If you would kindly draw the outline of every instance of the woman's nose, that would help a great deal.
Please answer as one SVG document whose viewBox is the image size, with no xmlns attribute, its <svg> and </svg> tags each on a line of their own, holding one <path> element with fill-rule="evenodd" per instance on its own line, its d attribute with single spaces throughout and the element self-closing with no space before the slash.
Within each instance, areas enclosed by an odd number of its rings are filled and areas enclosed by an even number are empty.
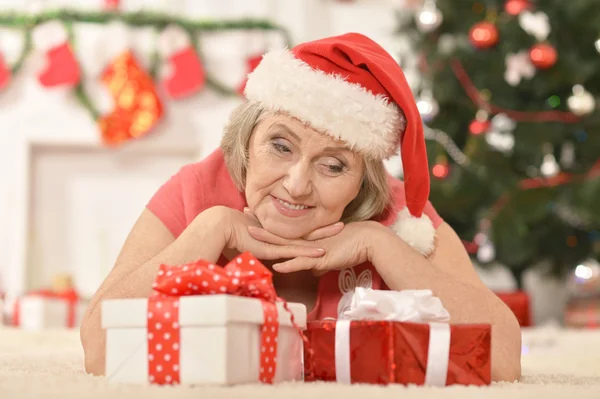
<svg viewBox="0 0 600 399">
<path fill-rule="evenodd" d="M 301 163 L 298 163 L 289 168 L 283 182 L 284 187 L 292 197 L 296 198 L 305 196 L 311 193 L 312 189 L 312 179 L 310 167 Z"/>
</svg>

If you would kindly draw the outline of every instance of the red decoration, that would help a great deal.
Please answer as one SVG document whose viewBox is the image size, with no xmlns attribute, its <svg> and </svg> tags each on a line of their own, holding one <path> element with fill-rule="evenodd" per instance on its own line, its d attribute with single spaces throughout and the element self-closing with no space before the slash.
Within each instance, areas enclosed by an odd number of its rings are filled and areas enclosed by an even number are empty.
<svg viewBox="0 0 600 399">
<path fill-rule="evenodd" d="M 223 294 L 236 295 L 260 299 L 263 305 L 264 321 L 261 332 L 261 346 L 264 350 L 260 353 L 260 382 L 272 383 L 276 370 L 275 355 L 277 353 L 278 315 L 275 301 L 282 301 L 287 310 L 286 302 L 277 297 L 272 280 L 272 273 L 249 253 L 243 253 L 223 268 L 202 260 L 190 264 L 173 266 L 161 265 L 153 287 L 156 293 L 148 299 L 148 361 L 150 382 L 157 384 L 174 384 L 179 382 L 179 356 L 180 344 L 179 339 L 178 306 L 180 296 L 189 295 Z M 307 345 L 307 339 L 295 323 L 292 314 L 292 323 L 304 338 Z"/>
<path fill-rule="evenodd" d="M 350 325 L 349 355 L 351 383 L 386 384 L 424 384 L 428 362 L 428 354 L 430 327 L 427 323 L 411 323 L 380 321 L 352 321 Z M 448 368 L 446 378 L 446 385 L 460 384 L 467 385 L 489 385 L 491 381 L 491 325 L 481 325 L 457 324 L 450 326 L 450 340 Z M 307 333 L 314 352 L 313 366 L 316 380 L 336 381 L 336 321 L 309 322 Z"/>
<path fill-rule="evenodd" d="M 104 0 L 105 8 L 110 10 L 114 10 L 119 8 L 120 4 L 120 0 Z"/>
<path fill-rule="evenodd" d="M 125 141 L 143 137 L 156 125 L 163 115 L 163 108 L 155 89 L 154 83 L 151 76 L 141 68 L 138 62 L 130 51 L 126 51 L 112 62 L 103 73 L 102 80 L 107 86 L 113 99 L 115 107 L 111 113 L 102 117 L 99 121 L 99 125 L 104 143 L 108 145 L 118 145 Z"/>
<path fill-rule="evenodd" d="M 46 87 L 71 86 L 77 85 L 81 78 L 81 73 L 79 65 L 68 41 L 68 35 L 66 30 L 62 23 L 56 20 L 43 23 L 33 30 L 32 37 L 35 49 L 45 55 L 45 61 L 38 75 L 38 79 L 41 84 Z"/>
<path fill-rule="evenodd" d="M 4 58 L 2 54 L 0 54 L 0 90 L 7 86 L 10 80 L 11 76 L 11 71 L 7 64 L 4 62 Z"/>
<path fill-rule="evenodd" d="M 439 179 L 445 179 L 449 174 L 449 167 L 448 162 L 445 156 L 441 155 L 437 157 L 435 165 L 432 168 L 432 172 L 433 176 Z"/>
<path fill-rule="evenodd" d="M 490 48 L 496 45 L 499 39 L 499 33 L 497 27 L 493 24 L 489 22 L 484 21 L 476 24 L 470 29 L 469 34 L 469 38 L 473 46 L 479 49 L 485 49 Z"/>
<path fill-rule="evenodd" d="M 64 43 L 48 51 L 46 55 L 47 61 L 45 68 L 38 75 L 39 82 L 45 87 L 68 86 L 73 86 L 79 83 L 81 77 L 80 70 L 78 63 L 69 44 Z"/>
<path fill-rule="evenodd" d="M 554 66 L 558 58 L 558 55 L 556 49 L 550 45 L 545 43 L 540 43 L 535 45 L 531 48 L 529 53 L 531 61 L 536 67 L 542 69 L 546 69 Z"/>
<path fill-rule="evenodd" d="M 530 310 L 530 299 L 528 294 L 519 290 L 518 292 L 496 292 L 496 294 L 511 310 L 515 315 L 521 327 L 528 327 L 532 325 Z"/>
<path fill-rule="evenodd" d="M 246 61 L 247 65 L 246 70 L 247 70 L 247 74 L 251 73 L 260 63 L 262 59 L 263 55 L 264 54 L 259 54 L 248 58 Z M 247 80 L 245 77 L 242 83 L 238 88 L 237 91 L 242 97 L 244 94 L 244 92 Z"/>
<path fill-rule="evenodd" d="M 531 6 L 530 1 L 528 0 L 507 0 L 505 3 L 505 11 L 509 14 L 515 16 L 519 15 L 522 12 L 530 8 Z"/>
<path fill-rule="evenodd" d="M 449 174 L 449 165 L 447 164 L 435 164 L 432 169 L 432 173 L 435 177 L 439 179 L 443 179 L 447 177 Z"/>
<path fill-rule="evenodd" d="M 203 89 L 205 82 L 205 72 L 203 67 L 197 54 L 191 46 L 171 56 L 169 59 L 172 72 L 164 81 L 165 88 L 169 96 L 175 99 L 183 98 Z"/>
<path fill-rule="evenodd" d="M 185 30 L 176 26 L 169 26 L 161 32 L 158 42 L 158 48 L 161 55 L 168 62 L 165 69 L 166 73 L 163 74 L 163 84 L 168 95 L 172 98 L 179 99 L 193 94 L 198 91 L 203 89 L 206 77 L 204 69 L 199 57 L 190 40 L 189 35 Z"/>
<path fill-rule="evenodd" d="M 470 123 L 469 128 L 470 133 L 474 135 L 479 135 L 488 131 L 492 123 L 488 120 L 481 120 L 475 119 Z"/>
<path fill-rule="evenodd" d="M 66 301 L 68 306 L 67 317 L 65 321 L 65 326 L 68 328 L 76 328 L 76 307 L 79 300 L 80 299 L 78 294 L 74 289 L 70 289 L 59 292 L 47 289 L 41 289 L 39 290 L 28 293 L 27 296 L 39 297 L 51 299 L 57 299 Z M 18 299 L 14 303 L 12 322 L 13 326 L 20 326 L 20 303 Z"/>
</svg>

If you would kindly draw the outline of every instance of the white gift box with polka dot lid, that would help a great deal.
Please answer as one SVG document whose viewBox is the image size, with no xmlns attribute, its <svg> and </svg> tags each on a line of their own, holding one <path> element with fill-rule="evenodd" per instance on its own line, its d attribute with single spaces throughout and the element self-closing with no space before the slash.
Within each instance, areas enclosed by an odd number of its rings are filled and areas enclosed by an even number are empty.
<svg viewBox="0 0 600 399">
<path fill-rule="evenodd" d="M 167 359 L 157 367 L 178 368 L 180 385 L 226 385 L 259 382 L 260 350 L 270 352 L 272 348 L 261 348 L 261 326 L 265 320 L 261 300 L 231 295 L 201 295 L 197 296 L 184 296 L 179 299 L 179 345 L 179 364 L 175 365 Z M 106 362 L 105 375 L 109 382 L 118 383 L 149 384 L 149 345 L 170 345 L 168 336 L 148 340 L 148 299 L 115 299 L 102 302 L 102 325 L 106 332 Z M 275 374 L 272 382 L 297 381 L 303 380 L 303 340 L 291 322 L 290 315 L 279 302 L 277 306 L 279 327 L 274 354 Z M 293 314 L 296 325 L 306 330 L 306 307 L 302 304 L 288 302 L 288 307 Z"/>
</svg>

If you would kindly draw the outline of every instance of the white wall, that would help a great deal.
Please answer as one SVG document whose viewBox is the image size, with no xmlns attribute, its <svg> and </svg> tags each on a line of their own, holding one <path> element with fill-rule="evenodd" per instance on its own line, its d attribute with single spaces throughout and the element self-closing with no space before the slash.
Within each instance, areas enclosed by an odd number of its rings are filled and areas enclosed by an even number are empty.
<svg viewBox="0 0 600 399">
<path fill-rule="evenodd" d="M 154 190 L 183 164 L 203 157 L 218 146 L 222 127 L 230 111 L 240 100 L 221 96 L 208 90 L 190 99 L 178 102 L 166 101 L 166 118 L 148 138 L 118 150 L 104 148 L 100 143 L 96 126 L 69 91 L 42 90 L 35 80 L 35 72 L 39 66 L 40 58 L 32 57 L 14 82 L 0 94 L 0 242 L 0 290 L 18 293 L 49 284 L 54 273 L 67 272 L 72 274 L 79 289 L 86 295 L 91 295 L 109 270 L 131 225 Z M 268 18 L 287 27 L 295 43 L 349 31 L 366 33 L 396 55 L 398 45 L 393 37 L 395 1 L 366 1 L 360 6 L 317 0 L 121 0 L 125 9 L 136 10 L 143 7 L 193 18 L 232 18 L 245 17 Z M 245 58 L 248 54 L 248 36 L 239 32 L 202 35 L 205 66 L 210 75 L 233 87 L 244 77 Z M 105 27 L 76 26 L 77 54 L 85 74 L 86 84 L 95 99 L 102 99 L 102 87 L 96 79 L 107 44 Z M 98 9 L 103 0 L 0 0 L 0 11 L 11 9 L 28 10 L 59 6 L 75 7 L 81 9 Z M 143 64 L 147 66 L 155 40 L 152 32 L 136 30 L 133 45 Z M 20 37 L 12 32 L 0 31 L 0 48 L 9 63 L 14 62 L 22 44 Z M 110 103 L 98 103 L 105 109 Z"/>
</svg>

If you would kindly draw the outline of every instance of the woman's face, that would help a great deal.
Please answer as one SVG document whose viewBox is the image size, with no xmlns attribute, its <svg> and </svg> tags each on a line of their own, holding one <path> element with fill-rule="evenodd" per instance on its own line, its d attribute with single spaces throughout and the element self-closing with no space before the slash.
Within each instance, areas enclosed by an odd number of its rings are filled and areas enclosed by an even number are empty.
<svg viewBox="0 0 600 399">
<path fill-rule="evenodd" d="M 345 208 L 357 195 L 360 189 L 364 167 L 362 156 L 346 148 L 343 143 L 316 131 L 296 120 L 284 115 L 275 115 L 264 118 L 257 126 L 251 137 L 249 145 L 249 162 L 247 170 L 245 193 L 248 204 L 266 230 L 281 237 L 291 239 L 301 237 L 316 229 L 339 221 Z"/>
</svg>

